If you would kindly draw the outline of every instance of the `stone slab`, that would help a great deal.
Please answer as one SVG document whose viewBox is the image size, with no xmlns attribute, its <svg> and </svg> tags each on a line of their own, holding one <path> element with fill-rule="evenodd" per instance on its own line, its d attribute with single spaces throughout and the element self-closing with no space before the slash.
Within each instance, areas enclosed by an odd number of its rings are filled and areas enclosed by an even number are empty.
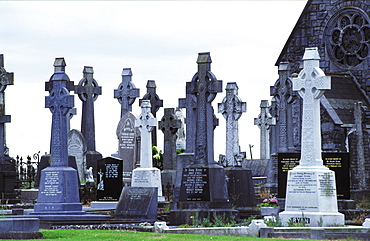
<svg viewBox="0 0 370 241">
<path fill-rule="evenodd" d="M 108 209 L 116 209 L 118 202 L 119 201 L 108 201 L 110 202 L 106 201 L 105 202 L 103 201 L 93 201 L 95 202 L 91 202 L 90 206 L 91 207 L 83 210 L 99 209 L 103 209 L 101 210 Z"/>
</svg>

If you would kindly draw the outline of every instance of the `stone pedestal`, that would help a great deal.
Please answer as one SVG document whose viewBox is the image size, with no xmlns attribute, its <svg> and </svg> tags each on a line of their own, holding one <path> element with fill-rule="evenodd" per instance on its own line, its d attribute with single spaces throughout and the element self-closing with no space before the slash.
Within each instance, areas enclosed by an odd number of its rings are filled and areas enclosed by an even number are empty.
<svg viewBox="0 0 370 241">
<path fill-rule="evenodd" d="M 338 208 L 336 192 L 336 185 L 334 172 L 323 166 L 313 167 L 299 167 L 299 166 L 288 172 L 287 189 L 286 196 L 285 211 L 280 213 L 280 217 L 283 223 L 285 223 L 292 218 L 294 222 L 300 222 L 303 218 L 308 226 L 328 226 L 336 224 L 344 225 L 344 215 L 338 212 Z"/>
<path fill-rule="evenodd" d="M 154 167 L 146 168 L 141 168 L 141 167 L 133 170 L 132 178 L 131 187 L 157 187 L 158 189 L 158 202 L 164 202 L 165 200 L 162 194 L 161 174 L 159 169 Z"/>
<path fill-rule="evenodd" d="M 256 207 L 256 200 L 254 188 L 253 183 L 251 170 L 246 169 L 241 167 L 229 167 L 224 169 L 228 178 L 227 187 L 228 185 L 228 195 L 232 206 L 239 208 L 244 207 Z"/>
<path fill-rule="evenodd" d="M 16 193 L 14 189 L 15 185 L 16 175 L 15 167 L 14 163 L 12 163 L 10 158 L 9 158 L 4 157 L 2 161 L 0 159 L 0 184 L 1 204 L 6 204 L 4 203 L 12 204 L 20 202 L 20 199 L 18 198 Z"/>
<path fill-rule="evenodd" d="M 77 171 L 71 167 L 48 167 L 43 170 L 42 171 L 39 191 L 38 200 L 34 207 L 33 215 L 39 215 L 43 214 L 52 215 L 67 215 L 86 214 L 82 209 L 82 205 L 79 200 L 78 179 Z"/>
</svg>

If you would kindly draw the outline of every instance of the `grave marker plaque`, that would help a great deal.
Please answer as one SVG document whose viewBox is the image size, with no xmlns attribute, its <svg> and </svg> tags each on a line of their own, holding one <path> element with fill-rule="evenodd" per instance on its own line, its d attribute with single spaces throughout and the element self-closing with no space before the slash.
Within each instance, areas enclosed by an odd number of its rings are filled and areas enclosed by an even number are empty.
<svg viewBox="0 0 370 241">
<path fill-rule="evenodd" d="M 154 187 L 124 187 L 120 196 L 118 205 L 117 206 L 115 216 L 119 219 L 125 219 L 150 220 L 157 218 L 158 196 L 158 189 Z"/>
<path fill-rule="evenodd" d="M 180 201 L 210 201 L 209 184 L 209 169 L 205 168 L 184 168 L 182 177 L 181 188 Z"/>
<path fill-rule="evenodd" d="M 111 157 L 107 157 L 98 161 L 98 174 L 102 176 L 102 180 L 99 180 L 99 183 L 104 182 L 104 188 L 98 188 L 97 193 L 97 201 L 118 201 L 121 193 L 122 187 L 122 160 Z"/>
</svg>

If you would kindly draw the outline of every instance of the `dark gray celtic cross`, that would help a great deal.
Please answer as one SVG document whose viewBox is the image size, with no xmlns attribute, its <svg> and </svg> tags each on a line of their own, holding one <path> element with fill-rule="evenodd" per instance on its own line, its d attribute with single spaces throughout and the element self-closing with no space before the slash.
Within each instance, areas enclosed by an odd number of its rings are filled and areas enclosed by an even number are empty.
<svg viewBox="0 0 370 241">
<path fill-rule="evenodd" d="M 136 98 L 140 96 L 140 89 L 136 88 L 132 81 L 132 73 L 131 68 L 124 68 L 122 72 L 122 81 L 118 87 L 119 88 L 114 90 L 114 98 L 117 98 L 119 103 L 121 104 L 121 118 L 128 112 L 132 112 L 132 105 L 136 99 Z"/>
<path fill-rule="evenodd" d="M 3 54 L 0 54 L 0 159 L 1 161 L 4 157 L 7 151 L 6 143 L 5 138 L 6 140 L 5 129 L 5 123 L 10 123 L 11 121 L 11 116 L 9 115 L 5 115 L 5 90 L 8 85 L 13 85 L 14 83 L 14 77 L 13 73 L 6 72 L 5 68 L 4 67 L 4 59 Z"/>
<path fill-rule="evenodd" d="M 83 103 L 82 110 L 81 132 L 84 136 L 86 140 L 87 150 L 90 151 L 95 151 L 95 134 L 94 111 L 94 102 L 102 92 L 101 88 L 93 77 L 94 72 L 92 67 L 85 66 L 83 72 L 83 77 L 80 81 L 78 85 L 75 86 L 75 92 Z"/>
<path fill-rule="evenodd" d="M 214 163 L 214 153 L 213 143 L 214 139 L 213 132 L 215 126 L 214 123 L 214 111 L 211 103 L 215 98 L 217 93 L 222 91 L 222 81 L 216 79 L 215 75 L 211 71 L 211 58 L 209 52 L 202 53 L 199 53 L 197 62 L 198 66 L 198 71 L 194 76 L 189 84 L 187 84 L 187 94 L 192 94 L 196 99 L 196 130 L 195 149 L 194 164 L 203 164 Z"/>
<path fill-rule="evenodd" d="M 67 140 L 68 136 L 67 129 L 68 116 L 67 115 L 70 109 L 74 107 L 74 96 L 69 94 L 69 90 L 68 87 L 69 83 L 73 85 L 73 82 L 69 82 L 69 77 L 65 73 L 65 68 L 66 64 L 63 58 L 56 58 L 54 65 L 54 73 L 48 82 L 46 82 L 46 90 L 50 90 L 49 95 L 45 99 L 45 108 L 49 108 L 52 114 L 51 143 L 51 166 L 68 166 L 68 153 Z"/>
<path fill-rule="evenodd" d="M 164 137 L 164 163 L 163 165 L 165 170 L 172 170 L 176 169 L 176 147 L 177 131 L 181 126 L 181 120 L 179 120 L 175 114 L 175 112 L 174 108 L 165 108 L 164 111 L 164 115 L 161 120 L 158 124 L 159 125 L 159 129 L 163 131 Z"/>
<path fill-rule="evenodd" d="M 147 92 L 143 97 L 143 98 L 139 100 L 139 104 L 141 105 L 142 100 L 149 100 L 151 105 L 151 112 L 155 118 L 156 116 L 156 112 L 160 109 L 158 108 L 163 107 L 163 100 L 159 98 L 159 97 L 156 93 L 156 84 L 154 80 L 148 80 L 146 87 L 147 87 Z M 157 146 L 157 137 L 156 130 L 155 128 L 152 132 L 152 145 Z"/>
</svg>

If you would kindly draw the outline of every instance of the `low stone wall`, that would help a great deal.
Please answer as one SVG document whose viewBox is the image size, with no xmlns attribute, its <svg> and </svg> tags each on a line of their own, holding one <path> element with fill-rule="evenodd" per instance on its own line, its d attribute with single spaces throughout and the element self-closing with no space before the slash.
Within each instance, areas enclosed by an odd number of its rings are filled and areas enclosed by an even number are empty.
<svg viewBox="0 0 370 241">
<path fill-rule="evenodd" d="M 191 234 L 208 235 L 232 236 L 249 236 L 249 228 L 245 226 L 243 227 L 220 227 L 200 228 L 179 228 L 163 230 L 164 233 L 187 234 Z"/>
</svg>

